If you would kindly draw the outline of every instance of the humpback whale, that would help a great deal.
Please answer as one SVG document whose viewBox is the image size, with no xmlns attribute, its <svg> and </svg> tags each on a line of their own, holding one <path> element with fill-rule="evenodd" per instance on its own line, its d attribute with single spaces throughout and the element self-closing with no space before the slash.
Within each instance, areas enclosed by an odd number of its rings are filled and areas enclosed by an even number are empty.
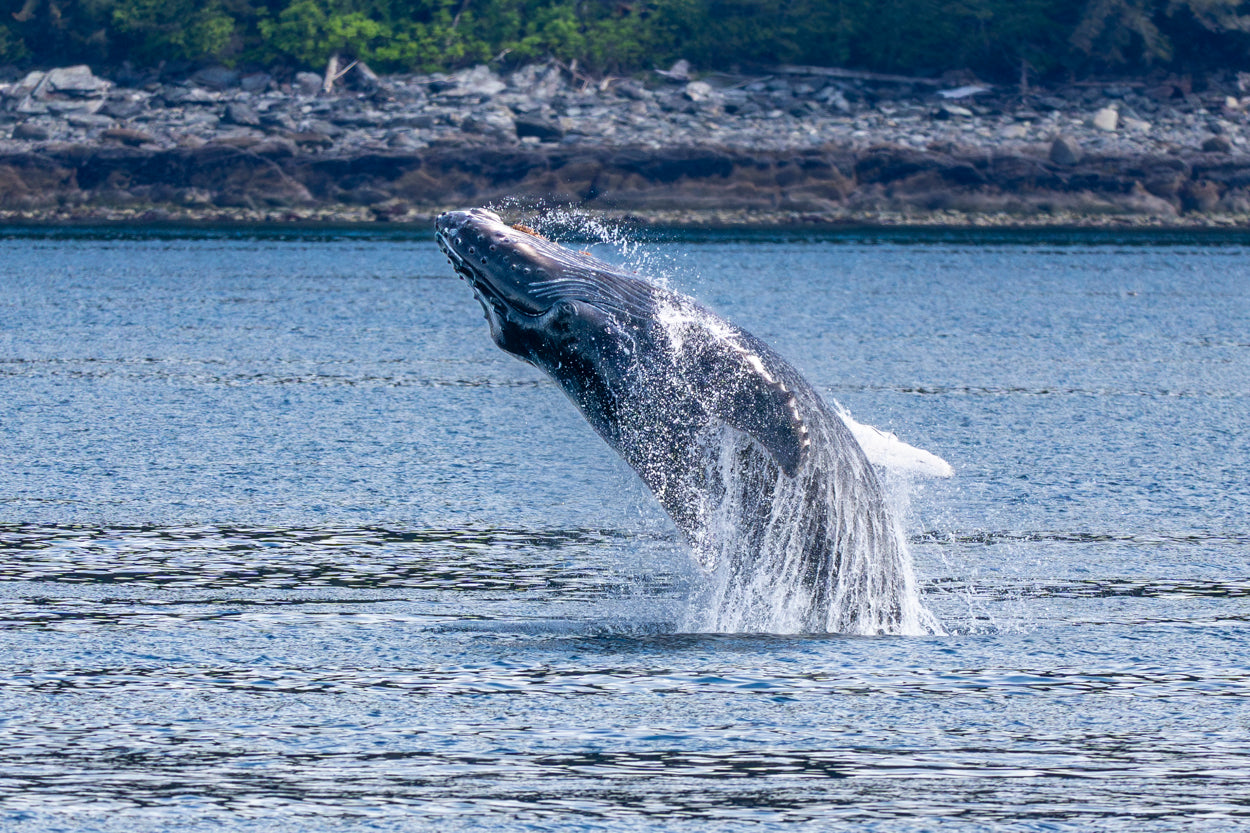
<svg viewBox="0 0 1250 833">
<path fill-rule="evenodd" d="M 829 406 L 791 365 L 759 339 L 684 296 L 584 253 L 569 250 L 525 227 L 508 225 L 491 210 L 477 208 L 440 214 L 436 221 L 437 243 L 481 305 L 495 344 L 549 374 L 599 434 L 633 469 L 662 505 L 710 577 L 695 628 L 725 632 L 928 633 L 940 628 L 921 604 L 903 537 L 891 513 L 883 484 L 852 430 L 884 440 L 885 448 L 910 448 L 890 436 L 858 424 Z M 930 454 L 937 469 L 947 464 Z"/>
</svg>

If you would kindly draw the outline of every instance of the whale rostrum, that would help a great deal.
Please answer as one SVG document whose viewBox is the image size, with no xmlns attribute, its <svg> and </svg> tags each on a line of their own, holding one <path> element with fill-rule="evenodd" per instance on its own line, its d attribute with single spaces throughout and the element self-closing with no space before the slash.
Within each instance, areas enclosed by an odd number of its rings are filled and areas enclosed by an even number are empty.
<svg viewBox="0 0 1250 833">
<path fill-rule="evenodd" d="M 437 243 L 480 302 L 496 345 L 546 372 L 574 403 L 600 436 L 633 468 L 665 509 L 711 578 L 688 626 L 699 630 L 771 632 L 922 633 L 939 629 L 919 602 L 909 559 L 880 480 L 849 426 L 865 430 L 827 405 L 801 375 L 762 341 L 682 295 L 581 252 L 566 249 L 523 226 L 510 226 L 491 210 L 478 208 L 444 213 L 436 219 Z M 894 439 L 892 454 L 907 449 L 925 455 Z"/>
</svg>

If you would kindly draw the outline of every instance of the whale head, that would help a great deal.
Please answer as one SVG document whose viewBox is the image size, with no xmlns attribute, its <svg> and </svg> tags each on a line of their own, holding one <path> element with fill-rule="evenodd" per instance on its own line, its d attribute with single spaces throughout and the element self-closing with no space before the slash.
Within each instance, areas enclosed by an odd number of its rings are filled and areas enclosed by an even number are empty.
<svg viewBox="0 0 1250 833">
<path fill-rule="evenodd" d="M 653 305 L 653 289 L 645 280 L 625 274 L 588 254 L 567 249 L 522 226 L 506 224 L 497 214 L 483 207 L 443 213 L 436 220 L 436 240 L 458 274 L 469 284 L 483 309 L 495 342 L 503 349 L 533 360 L 524 334 L 543 330 L 545 320 L 593 319 L 596 326 L 604 326 L 605 318 L 624 322 L 635 316 L 648 314 Z"/>
</svg>

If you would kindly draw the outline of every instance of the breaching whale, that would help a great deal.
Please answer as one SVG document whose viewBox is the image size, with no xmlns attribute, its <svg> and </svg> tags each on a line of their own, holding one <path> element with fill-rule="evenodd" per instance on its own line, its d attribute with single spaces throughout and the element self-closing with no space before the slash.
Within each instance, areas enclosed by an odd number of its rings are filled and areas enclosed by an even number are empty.
<svg viewBox="0 0 1250 833">
<path fill-rule="evenodd" d="M 894 452 L 909 445 L 845 418 L 826 403 L 791 365 L 757 338 L 681 295 L 581 252 L 569 250 L 524 227 L 507 225 L 492 211 L 478 208 L 441 214 L 436 221 L 437 243 L 480 302 L 496 345 L 545 371 L 563 390 L 599 434 L 632 467 L 662 505 L 712 578 L 695 628 L 734 632 L 926 633 L 939 628 L 921 605 L 901 532 L 891 514 L 883 485 L 848 424 Z M 924 463 L 942 473 L 946 463 L 931 455 Z"/>
</svg>

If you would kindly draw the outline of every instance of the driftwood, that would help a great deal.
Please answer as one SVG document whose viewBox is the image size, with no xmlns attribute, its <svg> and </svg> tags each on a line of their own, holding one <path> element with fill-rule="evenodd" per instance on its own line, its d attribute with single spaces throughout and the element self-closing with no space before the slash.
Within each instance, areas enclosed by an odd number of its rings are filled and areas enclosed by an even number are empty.
<svg viewBox="0 0 1250 833">
<path fill-rule="evenodd" d="M 329 58 L 324 76 L 322 89 L 324 93 L 328 94 L 332 91 L 334 83 L 352 70 L 357 65 L 358 61 L 354 60 L 345 67 L 341 69 L 339 67 L 341 59 L 337 52 Z"/>
<path fill-rule="evenodd" d="M 793 75 L 809 75 L 856 80 L 870 81 L 883 83 L 912 84 L 932 86 L 943 86 L 947 83 L 939 79 L 913 77 L 825 67 L 784 65 L 776 68 L 776 72 Z"/>
</svg>

